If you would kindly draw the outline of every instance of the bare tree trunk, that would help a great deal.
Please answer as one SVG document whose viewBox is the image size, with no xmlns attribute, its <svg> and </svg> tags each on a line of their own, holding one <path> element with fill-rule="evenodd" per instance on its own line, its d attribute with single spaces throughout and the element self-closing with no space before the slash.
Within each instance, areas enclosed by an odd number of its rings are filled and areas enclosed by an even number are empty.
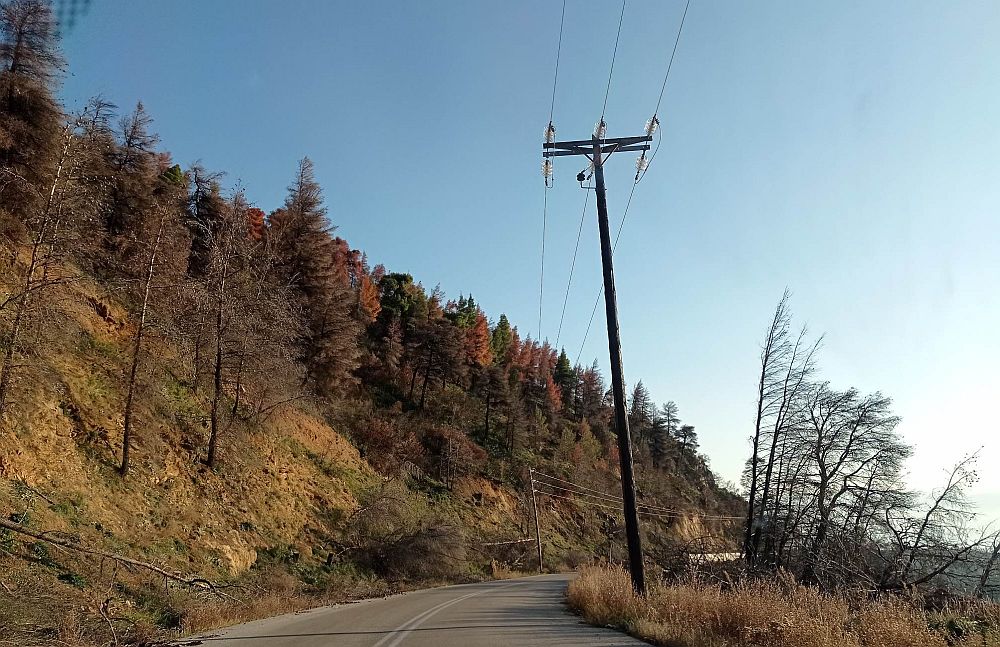
<svg viewBox="0 0 1000 647">
<path fill-rule="evenodd" d="M 32 291 L 40 287 L 35 284 L 35 273 L 41 261 L 40 255 L 50 225 L 58 228 L 58 220 L 53 224 L 52 213 L 58 186 L 62 176 L 72 140 L 72 128 L 68 123 L 63 130 L 63 145 L 53 180 L 48 195 L 47 200 L 38 229 L 33 241 L 29 265 L 25 278 L 21 294 L 16 298 L 16 307 L 14 320 L 7 340 L 3 365 L 0 369 L 0 418 L 5 414 L 10 384 L 14 366 L 14 359 Z M 46 265 L 51 259 L 51 253 L 45 259 Z"/>
<path fill-rule="evenodd" d="M 407 399 L 412 402 L 415 385 L 416 379 L 418 372 L 417 367 L 414 365 L 411 369 L 411 377 Z"/>
<path fill-rule="evenodd" d="M 774 378 L 774 369 L 787 353 L 786 340 L 789 313 L 787 305 L 790 294 L 787 288 L 778 303 L 766 337 L 761 355 L 761 368 L 758 389 L 758 397 L 750 465 L 750 483 L 746 523 L 744 531 L 743 550 L 745 560 L 751 565 L 757 561 L 755 547 L 759 542 L 758 515 L 764 513 L 758 502 L 759 468 L 762 428 L 772 395 L 770 391 Z"/>
<path fill-rule="evenodd" d="M 206 463 L 211 468 L 215 468 L 219 422 L 219 411 L 222 394 L 222 373 L 223 351 L 222 343 L 223 315 L 221 297 L 216 319 L 216 352 L 213 383 L 213 394 L 210 418 L 210 433 Z"/>
<path fill-rule="evenodd" d="M 430 352 L 428 358 L 427 365 L 425 371 L 422 387 L 421 396 L 418 408 L 422 411 L 424 408 L 427 388 L 434 357 L 433 352 Z"/>
<path fill-rule="evenodd" d="M 244 336 L 241 342 L 239 357 L 239 361 L 236 374 L 234 400 L 231 414 L 234 419 L 238 415 L 241 402 L 241 394 L 243 387 L 243 376 L 245 368 L 247 343 L 247 336 Z"/>
<path fill-rule="evenodd" d="M 492 392 L 491 390 L 487 392 L 485 407 L 485 422 L 484 441 L 488 441 L 490 434 L 490 416 L 491 410 Z"/>
<path fill-rule="evenodd" d="M 758 466 L 761 430 L 764 412 L 765 389 L 768 364 L 769 347 L 771 342 L 771 338 L 769 334 L 768 345 L 763 356 L 758 393 L 758 402 L 754 434 L 752 438 L 752 451 L 750 465 L 750 486 L 748 494 L 748 505 L 743 546 L 744 557 L 748 564 L 754 564 L 756 557 L 752 552 L 754 529 L 756 518 L 756 505 L 758 481 Z"/>
<path fill-rule="evenodd" d="M 980 598 L 985 597 L 986 590 L 991 576 L 1000 553 L 1000 536 L 995 535 L 993 541 L 992 547 L 989 558 L 984 566 L 975 591 L 975 596 Z"/>
<path fill-rule="evenodd" d="M 218 292 L 216 302 L 215 340 L 216 348 L 213 381 L 213 392 L 210 417 L 210 433 L 206 461 L 209 468 L 214 469 L 217 458 L 217 446 L 220 427 L 219 413 L 223 392 L 223 370 L 226 294 L 227 278 L 232 249 L 233 226 L 230 222 L 228 236 L 229 240 L 222 252 L 222 259 L 218 284 Z"/>
<path fill-rule="evenodd" d="M 823 338 L 818 339 L 810 348 L 803 349 L 806 338 L 807 330 L 804 326 L 798 335 L 788 358 L 782 382 L 780 399 L 772 431 L 771 442 L 760 499 L 761 514 L 767 515 L 770 504 L 772 480 L 777 448 L 784 435 L 788 433 L 789 419 L 793 414 L 792 407 L 796 405 L 802 388 L 813 371 L 813 358 Z M 753 539 L 752 554 L 757 557 L 760 547 L 760 532 L 756 532 Z M 770 515 L 772 522 L 777 518 L 779 494 L 775 493 L 773 508 Z M 768 529 L 768 544 L 773 544 L 774 527 Z M 770 553 L 767 548 L 764 553 Z"/>
<path fill-rule="evenodd" d="M 136 335 L 133 346 L 126 400 L 124 411 L 122 459 L 119 469 L 120 475 L 124 477 L 128 473 L 133 414 L 133 407 L 137 373 L 141 357 L 141 346 L 145 331 L 150 298 L 152 281 L 155 274 L 155 262 L 161 240 L 166 218 L 166 211 L 162 211 L 157 230 L 151 249 L 143 289 L 143 296 Z"/>
<path fill-rule="evenodd" d="M 194 353 L 192 380 L 192 392 L 197 393 L 200 380 L 202 359 L 201 355 L 204 324 L 203 304 L 199 303 L 197 307 L 196 324 L 193 353 Z"/>
</svg>

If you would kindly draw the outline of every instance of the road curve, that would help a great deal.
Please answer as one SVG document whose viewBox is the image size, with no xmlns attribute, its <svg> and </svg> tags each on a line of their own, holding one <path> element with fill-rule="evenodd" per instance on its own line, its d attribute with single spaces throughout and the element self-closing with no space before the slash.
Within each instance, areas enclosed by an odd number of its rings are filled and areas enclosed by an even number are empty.
<svg viewBox="0 0 1000 647">
<path fill-rule="evenodd" d="M 629 647 L 646 644 L 614 631 L 588 626 L 564 608 L 564 593 L 571 575 L 548 575 L 520 579 L 436 588 L 380 599 L 317 609 L 253 622 L 177 641 L 175 645 L 211 647 L 435 647 L 504 646 Z"/>
</svg>

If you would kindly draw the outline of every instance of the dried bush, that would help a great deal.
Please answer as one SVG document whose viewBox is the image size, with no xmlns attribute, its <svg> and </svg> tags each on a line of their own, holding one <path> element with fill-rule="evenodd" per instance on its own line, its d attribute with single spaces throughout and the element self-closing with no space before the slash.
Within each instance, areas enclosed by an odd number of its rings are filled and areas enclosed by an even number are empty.
<svg viewBox="0 0 1000 647">
<path fill-rule="evenodd" d="M 386 577 L 424 579 L 444 577 L 467 570 L 468 562 L 465 538 L 460 528 L 434 514 L 423 498 L 413 495 L 399 482 L 388 482 L 378 489 L 362 496 L 361 507 L 352 519 L 348 533 L 354 560 L 373 572 Z"/>
<path fill-rule="evenodd" d="M 487 460 L 487 453 L 463 432 L 452 427 L 441 425 L 435 425 L 424 431 L 423 442 L 428 454 L 428 471 L 450 487 L 457 477 L 481 471 Z"/>
<path fill-rule="evenodd" d="M 998 645 L 997 636 L 985 628 L 986 621 L 963 618 L 965 625 L 953 620 L 951 629 L 931 627 L 928 616 L 903 598 L 889 597 L 879 600 L 850 600 L 798 584 L 789 577 L 748 581 L 725 587 L 689 581 L 671 585 L 653 584 L 646 599 L 634 594 L 628 574 L 620 568 L 590 568 L 569 586 L 569 604 L 591 623 L 620 628 L 654 644 L 675 647 L 943 647 L 950 645 Z M 980 616 L 986 618 L 989 612 L 981 611 Z"/>
<path fill-rule="evenodd" d="M 380 473 L 393 476 L 399 475 L 405 464 L 419 464 L 424 452 L 419 440 L 410 427 L 398 424 L 394 420 L 382 417 L 372 416 L 358 425 L 353 434 L 363 457 Z"/>
</svg>

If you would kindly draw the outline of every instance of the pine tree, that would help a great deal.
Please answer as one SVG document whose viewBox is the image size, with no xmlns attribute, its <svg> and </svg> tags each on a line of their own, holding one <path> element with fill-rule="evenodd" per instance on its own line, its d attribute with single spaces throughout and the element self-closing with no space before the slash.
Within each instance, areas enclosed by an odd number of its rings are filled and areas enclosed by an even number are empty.
<svg viewBox="0 0 1000 647">
<path fill-rule="evenodd" d="M 656 467 L 662 467 L 670 453 L 670 447 L 676 440 L 680 422 L 678 415 L 678 407 L 672 400 L 662 406 L 656 417 L 652 432 L 648 440 L 653 461 Z"/>
<path fill-rule="evenodd" d="M 491 333 L 490 346 L 493 356 L 493 364 L 505 365 L 508 360 L 508 352 L 512 343 L 512 330 L 508 319 L 505 314 L 501 314 L 497 323 L 494 327 Z"/>
<path fill-rule="evenodd" d="M 694 426 L 690 425 L 682 425 L 677 431 L 675 437 L 679 443 L 682 452 L 696 452 L 699 446 Z"/>
<path fill-rule="evenodd" d="M 574 399 L 577 383 L 576 378 L 576 374 L 571 365 L 568 357 L 564 349 L 559 354 L 553 373 L 553 378 L 560 391 L 560 398 L 564 411 L 567 415 L 574 414 L 573 407 Z"/>
<path fill-rule="evenodd" d="M 461 295 L 457 302 L 453 301 L 448 303 L 446 309 L 446 316 L 457 326 L 461 328 L 469 328 L 475 325 L 478 314 L 481 312 L 472 295 L 467 298 Z"/>
<path fill-rule="evenodd" d="M 249 234 L 252 240 L 259 242 L 263 240 L 266 232 L 266 215 L 263 210 L 257 207 L 250 207 L 247 215 L 249 230 Z"/>
<path fill-rule="evenodd" d="M 473 324 L 465 330 L 466 362 L 473 367 L 482 367 L 489 366 L 492 361 L 493 354 L 490 345 L 490 334 L 488 322 L 484 313 L 477 306 Z"/>
<path fill-rule="evenodd" d="M 579 415 L 590 422 L 592 427 L 598 424 L 603 428 L 603 420 L 599 420 L 603 409 L 606 389 L 601 373 L 595 360 L 591 366 L 583 371 L 580 388 L 580 408 Z"/>
<path fill-rule="evenodd" d="M 482 445 L 487 445 L 490 441 L 492 428 L 491 423 L 495 419 L 497 410 L 507 405 L 509 400 L 509 396 L 506 379 L 501 368 L 495 365 L 487 368 L 484 372 L 483 378 L 479 383 L 479 393 L 484 403 L 484 429 L 481 439 Z"/>
<path fill-rule="evenodd" d="M 133 112 L 123 117 L 119 122 L 118 144 L 111 152 L 109 162 L 111 171 L 110 182 L 110 192 L 103 214 L 104 226 L 112 249 L 126 256 L 134 252 L 135 234 L 142 226 L 142 219 L 150 213 L 153 203 L 154 179 L 157 174 L 154 151 L 159 138 L 148 130 L 153 121 L 140 101 Z"/>
<path fill-rule="evenodd" d="M 327 395 L 354 381 L 353 371 L 360 365 L 360 324 L 351 314 L 356 311 L 357 294 L 338 280 L 334 241 L 331 236 L 333 228 L 328 221 L 320 186 L 315 179 L 313 163 L 305 157 L 300 163 L 283 209 L 275 215 L 271 224 L 278 267 L 283 282 L 291 288 L 307 330 L 300 340 L 300 357 L 308 369 L 308 375 L 322 394 Z"/>
<path fill-rule="evenodd" d="M 379 264 L 373 271 L 367 271 L 367 255 L 361 257 L 364 271 L 360 278 L 358 290 L 359 307 L 363 324 L 370 324 L 377 320 L 381 309 L 379 285 L 379 281 L 385 273 L 385 268 Z"/>
<path fill-rule="evenodd" d="M 629 409 L 628 416 L 631 433 L 636 437 L 637 443 L 641 446 L 648 446 L 654 415 L 654 406 L 650 395 L 642 381 L 638 381 L 633 389 L 629 402 Z"/>
<path fill-rule="evenodd" d="M 203 277 L 208 270 L 211 259 L 213 242 L 224 220 L 225 202 L 221 195 L 219 180 L 222 174 L 209 172 L 198 162 L 187 171 L 191 189 L 187 201 L 185 222 L 191 234 L 192 242 L 188 263 L 188 273 L 195 277 Z"/>
<path fill-rule="evenodd" d="M 0 5 L 0 207 L 20 219 L 28 218 L 44 201 L 44 191 L 59 151 L 59 135 L 63 119 L 61 110 L 54 97 L 54 82 L 63 62 L 58 49 L 57 26 L 49 4 L 41 0 L 11 0 Z"/>
</svg>

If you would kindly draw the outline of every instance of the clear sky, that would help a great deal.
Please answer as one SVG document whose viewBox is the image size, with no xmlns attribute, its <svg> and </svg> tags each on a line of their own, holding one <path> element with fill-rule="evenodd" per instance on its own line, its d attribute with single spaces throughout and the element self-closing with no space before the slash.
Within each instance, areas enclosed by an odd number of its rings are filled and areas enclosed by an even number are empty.
<svg viewBox="0 0 1000 647">
<path fill-rule="evenodd" d="M 635 197 L 615 260 L 627 381 L 643 380 L 658 401 L 676 400 L 684 420 L 697 426 L 703 450 L 722 477 L 736 481 L 748 450 L 760 340 L 781 290 L 791 288 L 797 321 L 827 336 L 820 365 L 835 387 L 882 391 L 894 398 L 903 436 L 917 448 L 909 469 L 912 486 L 929 489 L 962 454 L 984 447 L 977 495 L 989 515 L 1000 516 L 1000 439 L 998 435 L 1000 282 L 1000 2 L 906 1 L 824 3 L 693 0 L 662 108 L 662 148 Z M 561 1 L 488 2 L 171 1 L 93 0 L 63 42 L 70 66 L 62 94 L 73 107 L 97 92 L 124 107 L 143 99 L 167 148 L 182 165 L 198 160 L 246 186 L 249 197 L 266 210 L 279 206 L 300 156 L 312 157 L 339 233 L 373 259 L 456 296 L 471 292 L 493 318 L 505 312 L 522 332 L 536 334 L 542 203 L 540 143 L 548 115 Z M 638 135 L 653 109 L 683 7 L 682 0 L 632 1 L 627 6 L 606 115 L 610 136 Z M 587 138 L 600 116 L 620 6 L 616 2 L 569 0 L 554 119 L 561 138 Z M 557 159 L 555 187 L 550 193 L 542 334 L 554 342 L 584 196 L 573 179 L 582 162 Z M 560 343 L 575 358 L 600 282 L 596 217 L 591 199 Z M 623 155 L 608 164 L 609 202 L 615 227 L 630 188 L 634 160 Z M 606 364 L 606 339 L 600 312 L 581 359 Z"/>
</svg>

